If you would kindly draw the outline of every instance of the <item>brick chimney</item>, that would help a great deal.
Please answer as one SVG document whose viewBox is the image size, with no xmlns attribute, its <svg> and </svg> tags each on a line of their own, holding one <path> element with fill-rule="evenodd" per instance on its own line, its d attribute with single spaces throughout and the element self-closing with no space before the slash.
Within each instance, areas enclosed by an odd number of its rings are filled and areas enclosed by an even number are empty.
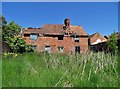
<svg viewBox="0 0 120 89">
<path fill-rule="evenodd" d="M 68 18 L 67 17 L 64 21 L 64 23 L 66 27 L 70 27 L 70 19 Z"/>
</svg>

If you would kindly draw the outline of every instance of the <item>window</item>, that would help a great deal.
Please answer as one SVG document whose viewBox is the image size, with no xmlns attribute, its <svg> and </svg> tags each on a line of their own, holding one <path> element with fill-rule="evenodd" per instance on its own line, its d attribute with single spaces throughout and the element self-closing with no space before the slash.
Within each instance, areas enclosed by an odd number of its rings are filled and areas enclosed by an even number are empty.
<svg viewBox="0 0 120 89">
<path fill-rule="evenodd" d="M 80 46 L 75 46 L 75 52 L 80 53 Z"/>
<path fill-rule="evenodd" d="M 79 42 L 80 38 L 79 37 L 75 37 L 74 40 L 75 42 Z"/>
<path fill-rule="evenodd" d="M 32 45 L 32 49 L 35 50 L 36 50 L 37 46 L 38 45 Z"/>
<path fill-rule="evenodd" d="M 51 53 L 51 46 L 45 46 L 45 52 L 50 53 Z"/>
<path fill-rule="evenodd" d="M 61 37 L 58 37 L 58 40 L 63 40 L 63 36 L 59 36 Z"/>
<path fill-rule="evenodd" d="M 37 34 L 31 34 L 30 37 L 31 40 L 36 40 L 38 36 Z"/>
<path fill-rule="evenodd" d="M 98 49 L 96 48 L 98 47 L 94 46 L 89 47 L 92 49 L 90 50 L 96 51 Z"/>
<path fill-rule="evenodd" d="M 28 34 L 24 34 L 24 37 L 31 36 Z"/>
<path fill-rule="evenodd" d="M 58 52 L 63 52 L 64 51 L 64 47 L 58 47 Z"/>
</svg>

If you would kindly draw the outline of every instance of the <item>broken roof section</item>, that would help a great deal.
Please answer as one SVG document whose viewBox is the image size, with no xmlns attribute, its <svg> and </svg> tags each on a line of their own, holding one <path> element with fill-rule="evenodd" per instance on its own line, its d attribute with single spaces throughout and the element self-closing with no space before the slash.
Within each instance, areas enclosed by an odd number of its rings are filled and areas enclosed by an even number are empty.
<svg viewBox="0 0 120 89">
<path fill-rule="evenodd" d="M 100 33 L 97 32 L 89 36 L 91 46 L 92 45 L 94 45 L 100 43 L 108 41 L 107 40 L 105 37 L 100 34 Z"/>
<path fill-rule="evenodd" d="M 64 35 L 65 32 L 68 31 L 73 34 L 80 35 L 87 35 L 87 34 L 83 28 L 81 27 L 83 26 L 72 26 L 72 25 L 68 28 L 70 29 L 64 29 L 65 25 L 63 24 L 46 24 L 42 26 L 42 28 L 37 29 L 39 28 L 29 28 L 23 29 L 22 34 L 32 34 L 33 33 L 38 34 L 42 34 L 55 35 Z"/>
<path fill-rule="evenodd" d="M 22 32 L 20 33 L 25 34 L 34 34 L 32 33 L 36 34 L 40 34 L 41 32 L 41 28 L 37 29 L 39 28 L 26 28 L 22 29 Z"/>
<path fill-rule="evenodd" d="M 44 34 L 48 34 L 51 35 L 49 34 L 54 35 L 63 35 L 63 25 L 61 24 L 47 24 L 43 25 L 42 29 L 42 33 Z"/>
</svg>

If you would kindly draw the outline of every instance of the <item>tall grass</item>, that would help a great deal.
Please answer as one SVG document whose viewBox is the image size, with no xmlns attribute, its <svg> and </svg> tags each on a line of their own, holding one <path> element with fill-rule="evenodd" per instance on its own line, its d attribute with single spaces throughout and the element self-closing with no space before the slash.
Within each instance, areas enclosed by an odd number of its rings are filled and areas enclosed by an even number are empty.
<svg viewBox="0 0 120 89">
<path fill-rule="evenodd" d="M 0 89 L 2 88 L 2 60 L 0 58 Z"/>
<path fill-rule="evenodd" d="M 113 55 L 108 53 L 106 55 L 104 52 L 100 52 L 96 53 L 91 52 L 87 54 L 75 54 L 71 55 L 55 54 L 49 54 L 37 53 L 33 53 L 17 54 L 19 55 L 15 58 L 9 58 L 5 60 L 3 58 L 3 73 L 2 71 L 3 79 L 3 87 L 116 87 L 118 86 L 117 59 L 117 54 Z"/>
</svg>

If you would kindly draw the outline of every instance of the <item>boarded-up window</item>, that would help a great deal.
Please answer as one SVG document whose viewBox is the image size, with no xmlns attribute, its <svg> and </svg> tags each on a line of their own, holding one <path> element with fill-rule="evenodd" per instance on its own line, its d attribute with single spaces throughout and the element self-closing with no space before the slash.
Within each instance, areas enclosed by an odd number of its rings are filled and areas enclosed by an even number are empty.
<svg viewBox="0 0 120 89">
<path fill-rule="evenodd" d="M 50 53 L 51 53 L 51 46 L 45 46 L 45 52 Z"/>
</svg>

